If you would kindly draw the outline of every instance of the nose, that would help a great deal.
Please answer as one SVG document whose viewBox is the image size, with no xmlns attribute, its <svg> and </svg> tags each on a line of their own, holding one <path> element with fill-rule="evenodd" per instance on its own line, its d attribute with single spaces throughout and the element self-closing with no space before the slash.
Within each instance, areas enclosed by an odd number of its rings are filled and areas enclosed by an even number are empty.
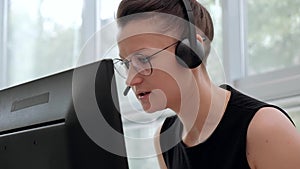
<svg viewBox="0 0 300 169">
<path fill-rule="evenodd" d="M 142 83 L 143 79 L 144 78 L 140 76 L 142 75 L 138 74 L 138 72 L 133 68 L 131 67 L 133 66 L 130 66 L 128 71 L 128 75 L 126 81 L 126 85 L 129 86 L 135 86 L 141 83 Z"/>
</svg>

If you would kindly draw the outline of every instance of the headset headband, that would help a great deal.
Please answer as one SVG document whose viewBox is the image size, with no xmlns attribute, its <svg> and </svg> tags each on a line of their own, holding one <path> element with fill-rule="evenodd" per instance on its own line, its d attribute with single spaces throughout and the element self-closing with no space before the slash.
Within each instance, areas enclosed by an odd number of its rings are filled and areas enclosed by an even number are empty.
<svg viewBox="0 0 300 169">
<path fill-rule="evenodd" d="M 191 5 L 189 1 L 190 0 L 183 0 L 183 1 L 185 8 L 188 18 L 189 24 L 188 22 L 189 26 L 189 34 L 188 38 L 190 42 L 190 45 L 192 49 L 196 49 L 196 31 L 194 26 L 195 22 L 194 24 L 194 19 L 193 8 L 192 10 Z"/>
</svg>

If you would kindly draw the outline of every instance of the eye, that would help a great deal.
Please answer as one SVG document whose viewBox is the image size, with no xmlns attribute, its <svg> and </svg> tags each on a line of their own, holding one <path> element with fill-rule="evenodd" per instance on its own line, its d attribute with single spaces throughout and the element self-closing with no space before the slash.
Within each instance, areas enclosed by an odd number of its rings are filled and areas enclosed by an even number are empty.
<svg viewBox="0 0 300 169">
<path fill-rule="evenodd" d="M 150 57 L 140 54 L 138 56 L 137 54 L 135 58 L 139 61 L 139 63 L 145 64 L 150 62 Z"/>
</svg>

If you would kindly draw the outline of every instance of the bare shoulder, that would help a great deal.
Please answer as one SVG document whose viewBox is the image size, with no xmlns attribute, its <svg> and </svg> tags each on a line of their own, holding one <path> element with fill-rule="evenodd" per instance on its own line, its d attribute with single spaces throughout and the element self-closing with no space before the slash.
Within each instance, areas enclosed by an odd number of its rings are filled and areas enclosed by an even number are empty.
<svg viewBox="0 0 300 169">
<path fill-rule="evenodd" d="M 271 107 L 266 107 L 259 110 L 254 117 L 251 122 L 248 129 L 247 138 L 247 157 L 251 168 L 262 169 L 272 168 L 273 169 L 281 169 L 285 168 L 294 169 L 299 168 L 300 164 L 300 137 L 299 133 L 293 123 L 288 119 L 286 115 L 279 110 L 275 108 Z"/>
</svg>

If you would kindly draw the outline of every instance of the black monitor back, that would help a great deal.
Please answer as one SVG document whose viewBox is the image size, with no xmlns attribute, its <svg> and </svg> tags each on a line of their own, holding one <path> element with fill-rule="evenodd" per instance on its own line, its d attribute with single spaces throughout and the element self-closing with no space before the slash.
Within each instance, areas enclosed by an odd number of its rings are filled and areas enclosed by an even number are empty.
<svg viewBox="0 0 300 169">
<path fill-rule="evenodd" d="M 93 84 L 96 100 L 102 115 L 110 126 L 119 133 L 122 134 L 123 130 L 119 108 L 118 98 L 112 60 L 102 60 L 97 62 L 47 77 L 0 91 L 0 168 L 3 169 L 94 169 L 128 169 L 127 157 L 121 155 L 117 155 L 101 147 L 87 135 L 79 120 L 74 107 L 74 98 L 72 97 L 80 97 L 80 93 L 85 93 L 91 86 L 84 86 L 74 88 L 74 70 L 77 74 L 94 76 L 88 72 L 96 71 Z M 105 135 L 106 139 L 110 139 L 126 155 L 125 143 L 124 139 L 115 140 L 116 138 L 109 135 Z M 74 96 L 74 89 L 78 95 Z M 100 129 L 99 132 L 106 132 Z"/>
</svg>

